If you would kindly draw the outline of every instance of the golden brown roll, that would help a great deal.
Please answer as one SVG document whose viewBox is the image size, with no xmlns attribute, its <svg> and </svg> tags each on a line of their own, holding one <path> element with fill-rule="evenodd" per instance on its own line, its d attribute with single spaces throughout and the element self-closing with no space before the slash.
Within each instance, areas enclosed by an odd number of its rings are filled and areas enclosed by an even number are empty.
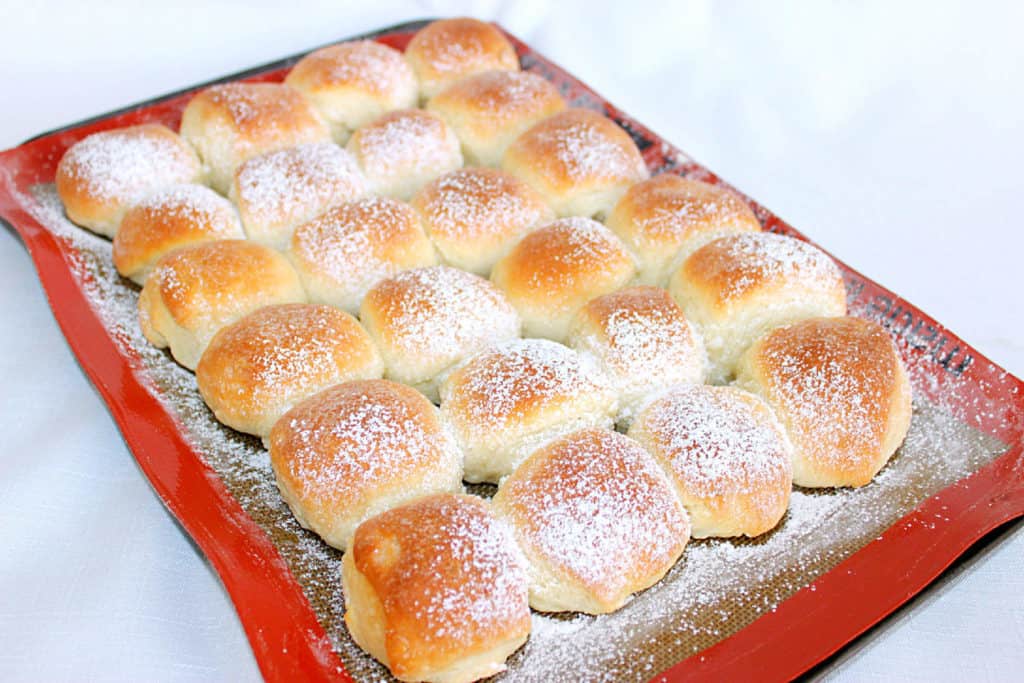
<svg viewBox="0 0 1024 683">
<path fill-rule="evenodd" d="M 421 96 L 425 99 L 432 98 L 447 86 L 471 75 L 491 70 L 517 71 L 520 67 L 514 47 L 497 28 L 490 24 L 471 18 L 453 18 L 433 22 L 419 31 L 411 40 L 405 50 L 405 56 L 419 79 Z"/>
<path fill-rule="evenodd" d="M 846 291 L 841 272 L 832 259 L 814 246 L 791 237 L 770 233 L 744 233 L 716 239 L 692 253 L 670 279 L 669 290 L 702 335 L 711 365 L 711 382 L 721 383 L 731 379 L 740 356 L 756 339 L 771 329 L 808 317 L 823 316 L 840 316 L 846 314 Z"/>
<path fill-rule="evenodd" d="M 515 138 L 539 121 L 564 109 L 566 105 L 556 87 L 543 77 L 529 72 L 515 71 L 489 71 L 474 75 L 454 83 L 430 100 L 427 109 L 436 112 L 449 124 L 461 142 L 467 163 L 485 166 L 499 166 L 506 150 Z"/>
<path fill-rule="evenodd" d="M 433 247 L 423 230 L 416 213 L 408 204 L 385 198 L 371 197 L 337 206 L 295 230 L 287 254 L 299 274 L 312 302 L 331 304 L 355 315 L 366 293 L 378 282 L 403 270 L 436 264 L 437 260 Z"/>
<path fill-rule="evenodd" d="M 65 152 L 58 165 L 55 180 L 58 194 L 71 221 L 94 232 L 112 238 L 117 232 L 123 215 L 130 206 L 155 190 L 182 183 L 198 182 L 201 178 L 201 165 L 194 151 L 176 134 L 164 126 L 156 124 L 144 124 L 99 132 L 88 136 L 73 145 Z"/>
<path fill-rule="evenodd" d="M 219 329 L 262 307 L 274 304 L 304 302 L 306 297 L 295 271 L 281 254 L 261 245 L 242 240 L 222 240 L 183 248 L 170 253 L 161 258 L 146 281 L 138 301 L 140 325 L 148 341 L 158 348 L 167 348 L 181 365 L 194 370 L 204 350 Z"/>
<path fill-rule="evenodd" d="M 904 365 L 892 340 L 880 326 L 854 317 L 807 319 L 769 333 L 752 346 L 739 364 L 737 383 L 765 398 L 779 417 L 794 446 L 794 482 L 807 487 L 863 486 L 871 481 L 905 439 L 911 418 L 911 389 Z"/>
<path fill-rule="evenodd" d="M 426 184 L 446 173 L 462 166 L 463 161 L 459 142 L 451 128 L 436 114 L 416 109 L 404 109 L 384 114 L 353 134 L 345 147 L 354 155 L 367 178 L 374 193 L 407 201 Z"/>
<path fill-rule="evenodd" d="M 199 393 L 220 422 L 239 431 L 266 437 L 277 420 L 298 402 L 330 386 L 351 380 L 380 378 L 383 373 L 383 364 L 379 353 L 366 332 L 354 317 L 330 306 L 313 304 L 282 304 L 264 307 L 221 329 L 214 337 L 200 359 L 196 371 Z"/>
<path fill-rule="evenodd" d="M 235 207 L 226 199 L 207 187 L 196 184 L 179 184 L 156 191 L 131 207 L 124 215 L 120 228 L 114 237 L 112 254 L 114 264 L 120 274 L 142 286 L 157 261 L 164 255 L 178 248 L 224 239 L 244 239 L 245 235 Z"/>
<path fill-rule="evenodd" d="M 636 442 L 609 429 L 589 428 L 571 433 L 535 452 L 502 483 L 492 502 L 495 514 L 509 523 L 528 562 L 530 606 L 544 612 L 574 611 L 600 615 L 617 610 L 637 591 L 643 590 L 660 580 L 679 558 L 689 539 L 689 519 L 668 479 L 655 460 Z"/>
<path fill-rule="evenodd" d="M 769 407 L 756 396 L 736 388 L 693 385 L 675 387 L 652 403 L 637 416 L 628 433 L 652 454 L 668 475 L 689 514 L 694 538 L 714 537 L 757 536 L 774 528 L 786 513 L 793 481 L 792 448 L 783 429 Z"/>
<path fill-rule="evenodd" d="M 284 84 L 234 82 L 210 87 L 196 94 L 190 101 L 183 112 L 180 131 L 183 138 L 195 148 L 208 172 L 211 186 L 223 195 L 228 193 L 236 170 L 243 162 L 256 155 L 305 143 L 331 140 L 329 129 L 312 105 L 296 90 Z"/>
<path fill-rule="evenodd" d="M 390 379 L 414 386 L 435 402 L 439 399 L 438 385 L 443 373 L 457 363 L 497 343 L 518 338 L 521 326 L 518 314 L 501 291 L 490 282 L 476 275 L 447 266 L 431 266 L 402 272 L 375 285 L 364 298 L 360 311 L 360 319 L 381 352 L 386 366 L 386 376 Z"/>
<path fill-rule="evenodd" d="M 413 207 L 419 212 L 424 227 L 444 261 L 450 265 L 482 275 L 487 276 L 498 259 L 505 255 L 515 242 L 528 231 L 555 220 L 553 212 L 533 189 L 517 178 L 498 169 L 466 168 L 448 173 L 424 187 L 412 200 Z"/>
<path fill-rule="evenodd" d="M 467 683 L 505 671 L 505 659 L 525 642 L 532 626 L 523 561 L 507 528 L 493 517 L 485 501 L 469 495 L 439 495 L 422 498 L 368 520 L 357 529 L 353 543 L 342 559 L 342 581 L 346 607 L 345 622 L 355 642 L 390 669 L 398 680 L 444 683 Z"/>
<path fill-rule="evenodd" d="M 330 127 L 335 141 L 344 145 L 352 132 L 388 111 L 414 107 L 418 104 L 419 87 L 416 77 L 402 53 L 390 47 L 372 40 L 363 40 L 337 44 L 314 51 L 297 62 L 285 79 L 285 83 L 303 93 L 313 104 Z"/>
<path fill-rule="evenodd" d="M 476 356 L 448 376 L 440 391 L 442 416 L 451 427 L 465 455 L 465 480 L 472 482 L 495 482 L 515 469 L 530 453 L 551 440 L 582 427 L 593 426 L 611 426 L 615 407 L 615 395 L 608 381 L 590 361 L 562 345 L 543 339 L 523 339 L 499 345 Z"/>
<path fill-rule="evenodd" d="M 301 525 L 321 536 L 331 546 L 344 550 L 361 521 L 409 500 L 431 493 L 461 491 L 461 454 L 448 433 L 442 428 L 436 407 L 414 389 L 385 379 L 347 381 L 322 391 L 297 404 L 275 423 L 268 439 L 271 462 L 281 495 Z"/>
<path fill-rule="evenodd" d="M 576 316 L 571 327 L 567 345 L 582 353 L 592 355 L 612 382 L 619 396 L 618 422 L 625 427 L 639 409 L 654 395 L 675 384 L 701 384 L 706 370 L 706 357 L 702 342 L 679 307 L 664 289 L 648 286 L 635 286 L 591 299 Z"/>
<path fill-rule="evenodd" d="M 236 203 L 248 238 L 282 251 L 286 249 L 295 227 L 312 219 L 335 205 L 360 198 L 368 193 L 367 182 L 352 155 L 333 143 L 322 142 L 305 144 L 256 156 L 243 163 L 236 172 L 230 194 L 232 200 Z"/>
<path fill-rule="evenodd" d="M 279 491 L 301 526 L 318 534 L 328 544 L 344 551 L 361 521 L 423 495 L 442 492 L 461 492 L 461 453 L 438 419 L 437 408 L 412 388 L 383 379 L 352 380 L 328 387 L 298 403 L 276 422 L 265 440 Z"/>
<path fill-rule="evenodd" d="M 619 289 L 631 281 L 635 274 L 634 260 L 620 240 L 603 225 L 587 218 L 574 217 L 560 219 L 527 235 L 505 256 L 495 264 L 491 276 L 492 281 L 505 292 L 522 317 L 525 335 L 549 338 L 558 341 L 565 340 L 573 316 L 592 298 Z"/>
<path fill-rule="evenodd" d="M 663 174 L 632 186 L 608 215 L 606 225 L 622 239 L 639 259 L 639 281 L 644 284 L 664 286 L 672 272 L 694 251 L 708 242 L 728 234 L 761 231 L 761 226 L 752 209 L 737 195 L 725 188 L 671 174 Z"/>
<path fill-rule="evenodd" d="M 536 123 L 512 142 L 503 157 L 502 168 L 516 175 L 538 190 L 559 216 L 602 216 L 607 214 L 630 186 L 647 178 L 649 172 L 634 142 L 625 131 L 608 118 L 590 110 L 569 109 Z"/>
</svg>

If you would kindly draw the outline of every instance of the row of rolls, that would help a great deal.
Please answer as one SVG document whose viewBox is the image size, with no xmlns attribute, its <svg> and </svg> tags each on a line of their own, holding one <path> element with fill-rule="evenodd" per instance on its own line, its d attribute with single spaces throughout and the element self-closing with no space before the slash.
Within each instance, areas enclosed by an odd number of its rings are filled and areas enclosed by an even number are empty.
<svg viewBox="0 0 1024 683">
<path fill-rule="evenodd" d="M 555 86 L 520 69 L 514 48 L 494 26 L 467 18 L 433 22 L 413 37 L 404 54 L 378 42 L 360 41 L 324 48 L 298 61 L 283 83 L 231 83 L 202 90 L 186 105 L 179 134 L 154 123 L 96 133 L 71 146 L 57 168 L 56 187 L 71 221 L 113 239 L 113 264 L 141 287 L 138 316 L 145 337 L 195 373 L 200 394 L 221 423 L 264 440 L 282 497 L 301 525 L 342 551 L 347 625 L 355 641 L 402 680 L 470 681 L 499 672 L 530 632 L 530 610 L 608 613 L 665 576 L 693 538 L 757 536 L 775 528 L 785 516 L 792 487 L 863 486 L 872 480 L 907 434 L 911 410 L 909 381 L 895 346 L 880 326 L 847 315 L 842 272 L 821 250 L 793 238 L 765 232 L 743 199 L 720 187 L 671 174 L 652 177 L 630 136 L 609 119 L 589 110 L 568 108 Z M 497 484 L 491 500 L 465 494 L 464 482 Z"/>
</svg>

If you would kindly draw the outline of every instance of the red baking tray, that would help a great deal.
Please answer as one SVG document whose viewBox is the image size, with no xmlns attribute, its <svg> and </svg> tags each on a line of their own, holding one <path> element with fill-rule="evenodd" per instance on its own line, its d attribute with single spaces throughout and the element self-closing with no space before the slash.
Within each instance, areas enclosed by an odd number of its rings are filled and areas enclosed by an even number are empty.
<svg viewBox="0 0 1024 683">
<path fill-rule="evenodd" d="M 655 680 L 787 679 L 807 671 L 878 622 L 920 591 L 989 530 L 1024 514 L 1024 395 L 1023 384 L 905 300 L 841 264 L 846 275 L 853 309 L 884 324 L 924 381 L 914 386 L 917 394 L 958 407 L 959 418 L 1007 445 L 1002 456 L 922 503 L 872 542 L 736 634 L 656 675 Z M 26 207 L 27 190 L 35 184 L 53 182 L 57 163 L 68 146 L 95 131 L 145 122 L 161 122 L 175 128 L 188 97 L 207 83 L 44 134 L 0 155 L 0 216 L 20 234 L 32 257 L 55 316 L 79 363 L 106 401 L 128 445 L 159 497 L 207 555 L 233 600 L 264 677 L 269 680 L 351 680 L 299 586 L 266 534 L 256 525 L 184 437 L 169 409 L 148 391 L 137 359 L 117 346 L 86 298 L 87 277 L 73 269 L 73 246 L 35 220 Z M 598 109 L 620 123 L 633 137 L 653 172 L 676 172 L 718 183 L 719 179 L 511 35 L 524 66 L 553 80 L 574 105 Z M 299 55 L 216 80 L 281 80 Z M 364 35 L 401 49 L 425 20 Z M 804 237 L 761 206 L 751 201 L 766 229 Z M 939 526 L 931 522 L 939 515 L 947 521 Z"/>
</svg>

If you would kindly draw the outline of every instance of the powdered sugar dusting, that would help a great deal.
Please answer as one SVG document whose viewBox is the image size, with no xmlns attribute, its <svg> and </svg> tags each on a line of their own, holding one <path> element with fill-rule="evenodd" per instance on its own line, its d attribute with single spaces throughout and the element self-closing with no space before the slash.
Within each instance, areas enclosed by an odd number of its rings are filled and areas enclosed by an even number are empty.
<svg viewBox="0 0 1024 683">
<path fill-rule="evenodd" d="M 632 264 L 632 259 L 619 239 L 606 227 L 594 220 L 583 217 L 570 217 L 560 219 L 527 235 L 510 254 L 510 258 L 521 260 L 528 275 L 527 284 L 531 289 L 542 291 L 550 287 L 571 288 L 575 283 L 602 268 L 608 271 L 622 268 L 623 263 Z"/>
<path fill-rule="evenodd" d="M 343 43 L 315 51 L 299 62 L 292 72 L 301 78 L 309 78 L 312 89 L 341 86 L 355 86 L 379 96 L 398 96 L 406 89 L 408 84 L 415 84 L 415 79 L 410 67 L 399 52 L 387 46 L 372 40 L 363 40 Z"/>
<path fill-rule="evenodd" d="M 405 624 L 399 633 L 404 642 L 415 644 L 401 655 L 422 656 L 420 649 L 437 641 L 475 643 L 488 634 L 493 637 L 525 635 L 529 625 L 526 583 L 523 563 L 506 526 L 493 518 L 484 502 L 466 496 L 440 495 L 422 499 L 373 519 L 360 529 L 353 549 L 358 566 L 362 566 L 382 599 L 384 610 L 394 619 L 391 624 Z M 384 566 L 373 553 L 377 547 L 397 542 L 398 549 L 392 561 Z"/>
<path fill-rule="evenodd" d="M 691 277 L 696 276 L 710 285 L 719 301 L 728 302 L 741 298 L 749 292 L 768 283 L 792 283 L 818 290 L 842 286 L 842 277 L 837 265 L 822 251 L 810 244 L 794 238 L 772 233 L 763 232 L 731 235 L 714 240 L 690 256 L 683 268 Z"/>
<path fill-rule="evenodd" d="M 442 250 L 447 243 L 453 243 L 453 249 L 465 248 L 478 242 L 503 244 L 513 240 L 551 213 L 543 203 L 523 182 L 506 173 L 491 169 L 467 168 L 454 171 L 443 176 L 426 188 L 418 197 L 415 203 L 423 214 L 431 236 Z"/>
<path fill-rule="evenodd" d="M 276 464 L 286 470 L 289 478 L 296 483 L 302 500 L 343 502 L 354 509 L 366 504 L 367 495 L 392 482 L 404 479 L 418 469 L 433 468 L 446 461 L 450 452 L 450 446 L 436 422 L 425 418 L 420 407 L 412 406 L 409 395 L 397 393 L 388 384 L 377 381 L 356 381 L 333 386 L 299 404 L 276 424 L 271 435 L 271 452 Z"/>
<path fill-rule="evenodd" d="M 369 293 L 364 309 L 369 306 L 379 329 L 378 339 L 386 357 L 391 356 L 401 364 L 414 363 L 423 371 L 400 379 L 414 384 L 429 379 L 455 363 L 496 343 L 518 337 L 520 325 L 518 314 L 499 289 L 483 278 L 448 266 L 434 266 L 406 271 L 380 283 Z"/>
<path fill-rule="evenodd" d="M 310 143 L 253 157 L 238 169 L 235 184 L 235 198 L 251 238 L 286 243 L 287 234 L 282 238 L 278 234 L 314 217 L 333 205 L 358 198 L 367 193 L 366 181 L 351 154 L 332 143 Z"/>
<path fill-rule="evenodd" d="M 171 132 L 161 126 L 145 125 L 96 133 L 83 139 L 71 147 L 60 161 L 59 173 L 83 187 L 86 194 L 101 201 L 111 201 L 127 203 L 141 199 L 148 191 L 166 185 L 189 182 L 198 174 L 198 162 L 193 153 Z"/>
<path fill-rule="evenodd" d="M 380 281 L 407 267 L 422 264 L 418 262 L 408 263 L 419 245 L 430 255 L 429 246 L 415 213 L 408 205 L 387 198 L 371 197 L 340 205 L 296 229 L 289 250 L 312 298 L 325 301 L 355 312 L 367 291 Z"/>
<path fill-rule="evenodd" d="M 457 107 L 471 107 L 470 119 L 474 126 L 490 127 L 521 121 L 532 114 L 541 116 L 551 107 L 562 101 L 557 89 L 547 80 L 533 73 L 521 71 L 487 71 L 459 81 L 431 101 L 431 108 L 443 109 L 451 102 Z"/>
<path fill-rule="evenodd" d="M 604 180 L 640 179 L 646 175 L 646 167 L 635 146 L 626 133 L 609 120 L 588 110 L 570 110 L 544 120 L 523 134 L 514 146 L 524 146 L 534 154 L 543 155 L 554 162 L 552 173 L 565 176 L 571 184 L 597 179 Z"/>
<path fill-rule="evenodd" d="M 607 391 L 607 380 L 577 354 L 563 345 L 543 339 L 524 339 L 505 343 L 475 357 L 459 371 L 442 393 L 442 410 L 445 410 L 445 394 L 456 403 L 474 432 L 485 434 L 513 423 L 527 410 L 541 412 L 548 406 L 554 406 L 592 392 Z M 526 397 L 530 399 L 527 407 L 523 404 Z"/>
<path fill-rule="evenodd" d="M 642 447 L 626 437 L 608 430 L 589 429 L 571 433 L 534 454 L 502 485 L 494 504 L 511 507 L 514 527 L 528 558 L 556 568 L 556 572 L 579 582 L 602 603 L 618 603 L 639 579 L 669 569 L 685 546 L 690 532 L 686 516 L 662 471 Z"/>
<path fill-rule="evenodd" d="M 372 123 L 356 131 L 349 144 L 349 148 L 356 153 L 367 176 L 381 184 L 391 183 L 399 176 L 439 175 L 462 164 L 457 141 L 444 122 L 437 116 L 421 110 L 402 110 L 383 115 Z"/>
<path fill-rule="evenodd" d="M 695 496 L 710 497 L 732 493 L 755 494 L 783 481 L 788 491 L 790 480 L 790 447 L 783 432 L 767 407 L 757 398 L 739 390 L 727 387 L 690 386 L 674 388 L 645 409 L 634 424 L 649 439 L 651 447 L 667 462 L 685 491 Z"/>
</svg>

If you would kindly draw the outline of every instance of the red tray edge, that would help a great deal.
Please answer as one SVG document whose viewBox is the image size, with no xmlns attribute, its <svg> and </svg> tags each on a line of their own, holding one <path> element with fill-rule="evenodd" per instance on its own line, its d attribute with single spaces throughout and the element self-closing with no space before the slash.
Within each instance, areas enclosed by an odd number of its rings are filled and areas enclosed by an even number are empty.
<svg viewBox="0 0 1024 683">
<path fill-rule="evenodd" d="M 175 419 L 146 387 L 136 360 L 122 355 L 72 275 L 65 244 L 19 207 L 6 163 L 20 147 L 0 153 L 0 216 L 20 235 L 31 256 L 54 315 L 80 366 L 102 395 L 133 454 L 159 498 L 203 550 L 232 599 L 264 677 L 271 680 L 351 680 L 296 581 L 265 533 L 250 519 L 213 472 L 186 443 Z M 795 677 L 827 658 L 921 591 L 958 557 L 991 530 L 1024 514 L 1024 466 L 1019 425 L 996 430 L 1009 440 L 1010 449 L 992 463 L 935 495 L 898 521 L 879 538 L 738 633 L 658 674 L 653 680 L 718 679 L 726 676 Z M 961 340 L 954 339 L 973 355 L 987 377 L 999 377 L 1001 387 L 1013 387 L 1018 400 L 1007 400 L 1019 411 L 1024 410 L 1024 384 Z M 172 94 L 35 137 L 32 141 L 164 99 Z M 425 20 L 374 31 L 373 36 L 415 28 Z M 210 82 L 238 79 L 273 67 L 266 65 Z M 931 519 L 940 514 L 949 517 L 938 532 Z M 859 583 L 870 579 L 883 579 L 861 593 Z M 846 269 L 880 291 L 889 292 L 850 268 Z M 897 577 L 885 568 L 894 564 L 906 569 Z M 175 495 L 184 486 L 191 495 Z"/>
</svg>

